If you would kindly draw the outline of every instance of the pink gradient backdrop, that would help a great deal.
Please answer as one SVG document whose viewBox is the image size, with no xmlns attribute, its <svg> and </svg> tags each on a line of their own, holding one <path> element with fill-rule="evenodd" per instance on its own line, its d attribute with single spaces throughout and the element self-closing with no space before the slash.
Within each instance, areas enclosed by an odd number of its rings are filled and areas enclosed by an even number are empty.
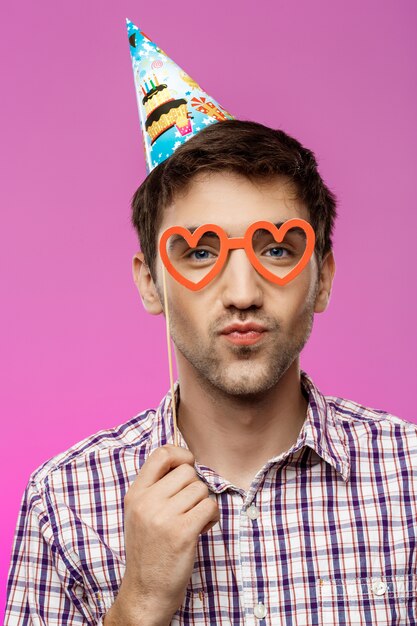
<svg viewBox="0 0 417 626">
<path fill-rule="evenodd" d="M 1 109 L 1 227 L 0 266 L 2 274 L 1 473 L 2 486 L 0 611 L 3 606 L 12 539 L 21 498 L 30 473 L 44 461 L 99 429 L 120 424 L 140 411 L 156 405 L 169 386 L 163 319 L 146 315 L 131 277 L 131 258 L 138 246 L 130 224 L 129 199 L 146 174 L 125 27 L 125 16 L 136 23 L 233 115 L 285 129 L 317 153 L 322 175 L 340 199 L 335 241 L 337 271 L 329 310 L 316 317 L 312 336 L 300 362 L 325 394 L 344 396 L 415 422 L 416 332 L 416 208 L 415 185 L 417 132 L 416 29 L 417 5 L 413 0 L 336 3 L 332 0 L 284 2 L 231 0 L 220 9 L 192 1 L 148 3 L 135 1 L 2 3 L 0 50 L 3 63 Z"/>
</svg>

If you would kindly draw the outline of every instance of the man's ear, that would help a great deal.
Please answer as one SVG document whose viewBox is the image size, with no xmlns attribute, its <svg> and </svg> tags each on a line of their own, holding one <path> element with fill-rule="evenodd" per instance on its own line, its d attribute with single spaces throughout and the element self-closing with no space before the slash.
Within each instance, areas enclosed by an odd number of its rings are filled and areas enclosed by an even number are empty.
<svg viewBox="0 0 417 626">
<path fill-rule="evenodd" d="M 325 311 L 328 305 L 330 298 L 333 280 L 336 268 L 335 262 L 332 250 L 330 250 L 326 255 L 322 261 L 316 298 L 314 312 L 319 313 Z"/>
<path fill-rule="evenodd" d="M 144 260 L 144 255 L 142 252 L 138 252 L 133 256 L 132 263 L 132 268 L 133 278 L 142 300 L 142 302 L 147 312 L 153 315 L 159 315 L 163 310 L 160 299 L 148 266 L 147 265 Z"/>
</svg>

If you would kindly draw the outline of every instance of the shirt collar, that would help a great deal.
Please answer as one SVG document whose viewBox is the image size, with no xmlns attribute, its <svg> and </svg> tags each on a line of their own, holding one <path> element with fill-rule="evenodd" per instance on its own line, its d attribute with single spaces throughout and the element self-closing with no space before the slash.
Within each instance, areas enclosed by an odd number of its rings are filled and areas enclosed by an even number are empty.
<svg viewBox="0 0 417 626">
<path fill-rule="evenodd" d="M 296 442 L 287 452 L 269 460 L 268 465 L 281 460 L 289 453 L 294 453 L 306 446 L 312 448 L 321 458 L 332 466 L 342 477 L 345 482 L 349 480 L 350 466 L 350 457 L 340 427 L 337 423 L 334 407 L 319 390 L 312 380 L 305 371 L 300 370 L 300 378 L 308 403 L 306 418 Z M 163 399 L 156 411 L 154 425 L 149 442 L 149 454 L 155 449 L 168 443 L 174 444 L 174 429 L 172 409 L 172 396 L 170 390 Z M 214 491 L 221 491 L 230 485 L 209 468 L 196 464 L 196 468 L 199 474 L 199 469 L 209 474 L 209 481 Z M 189 449 L 181 431 L 177 428 L 178 445 L 185 448 Z M 177 406 L 180 398 L 179 380 L 174 383 L 174 394 Z"/>
<path fill-rule="evenodd" d="M 337 421 L 334 404 L 330 402 L 320 391 L 305 371 L 301 370 L 301 382 L 308 395 L 308 403 L 307 416 L 299 437 L 299 439 L 304 437 L 304 444 L 310 447 L 336 470 L 342 477 L 345 482 L 348 481 L 350 473 L 350 458 L 348 449 L 346 445 L 343 431 Z"/>
</svg>

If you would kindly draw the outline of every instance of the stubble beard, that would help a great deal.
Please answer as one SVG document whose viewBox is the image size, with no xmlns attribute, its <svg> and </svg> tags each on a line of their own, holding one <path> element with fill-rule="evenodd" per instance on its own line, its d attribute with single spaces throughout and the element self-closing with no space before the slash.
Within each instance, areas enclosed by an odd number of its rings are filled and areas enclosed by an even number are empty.
<svg viewBox="0 0 417 626">
<path fill-rule="evenodd" d="M 218 345 L 225 340 L 218 336 L 219 324 L 214 324 L 209 328 L 207 345 L 204 345 L 204 338 L 194 330 L 182 312 L 169 301 L 171 335 L 177 349 L 192 366 L 198 379 L 202 385 L 213 387 L 213 391 L 231 396 L 251 399 L 261 395 L 276 385 L 303 349 L 312 331 L 314 316 L 315 288 L 308 299 L 292 333 L 285 335 L 276 319 L 261 317 L 256 309 L 248 310 L 236 310 L 233 320 L 246 321 L 250 319 L 265 325 L 269 329 L 266 345 L 262 345 L 240 346 L 235 345 L 225 346 L 230 358 L 224 359 L 225 351 Z M 220 325 L 223 327 L 232 320 L 228 319 Z"/>
</svg>

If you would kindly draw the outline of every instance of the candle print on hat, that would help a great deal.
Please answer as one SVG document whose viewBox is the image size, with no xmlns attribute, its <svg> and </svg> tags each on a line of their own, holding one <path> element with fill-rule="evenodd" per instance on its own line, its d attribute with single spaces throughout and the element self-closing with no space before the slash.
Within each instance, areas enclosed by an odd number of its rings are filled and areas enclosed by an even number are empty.
<svg viewBox="0 0 417 626">
<path fill-rule="evenodd" d="M 170 156 L 181 145 L 191 137 L 210 124 L 234 118 L 212 98 L 183 70 L 175 63 L 133 23 L 126 19 L 140 121 L 143 137 L 147 171 L 148 173 Z"/>
</svg>

